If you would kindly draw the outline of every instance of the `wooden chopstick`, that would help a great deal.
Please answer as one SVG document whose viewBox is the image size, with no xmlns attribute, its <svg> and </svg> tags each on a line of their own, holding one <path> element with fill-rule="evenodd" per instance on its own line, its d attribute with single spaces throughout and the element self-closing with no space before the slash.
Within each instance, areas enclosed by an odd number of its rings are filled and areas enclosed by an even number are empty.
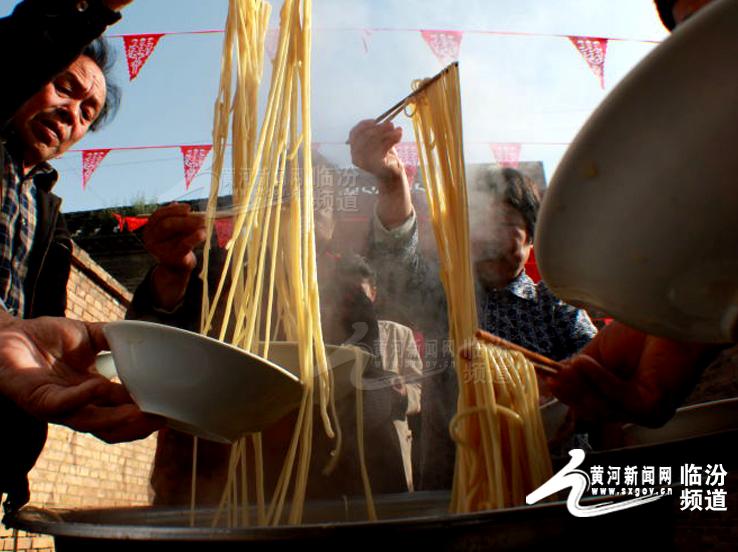
<svg viewBox="0 0 738 552">
<path fill-rule="evenodd" d="M 521 353 L 538 369 L 549 374 L 555 375 L 563 368 L 562 364 L 547 357 L 485 331 L 478 328 L 475 335 L 479 339 L 495 345 L 517 351 Z"/>
<path fill-rule="evenodd" d="M 375 119 L 375 123 L 378 124 L 394 119 L 405 107 L 411 99 L 422 92 L 432 84 L 441 78 L 451 68 L 458 65 L 458 61 L 456 61 L 446 67 L 437 74 L 424 82 L 422 85 L 395 104 Z"/>
</svg>

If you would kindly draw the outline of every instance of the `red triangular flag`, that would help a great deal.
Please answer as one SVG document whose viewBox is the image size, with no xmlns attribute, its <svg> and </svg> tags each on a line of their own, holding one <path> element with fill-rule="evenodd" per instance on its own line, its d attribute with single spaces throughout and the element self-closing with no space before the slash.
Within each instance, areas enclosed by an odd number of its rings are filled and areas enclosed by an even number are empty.
<svg viewBox="0 0 738 552">
<path fill-rule="evenodd" d="M 159 40 L 164 34 L 151 34 L 129 35 L 123 36 L 124 46 L 129 73 L 130 81 L 135 78 L 155 48 Z"/>
<path fill-rule="evenodd" d="M 199 145 L 195 146 L 181 146 L 180 148 L 182 152 L 185 176 L 186 189 L 188 189 L 192 181 L 199 171 L 204 161 L 213 146 L 210 145 Z"/>
<path fill-rule="evenodd" d="M 147 224 L 149 219 L 146 217 L 141 217 L 129 216 L 125 218 L 125 222 L 127 227 L 130 232 L 133 232 Z"/>
<path fill-rule="evenodd" d="M 398 157 L 403 162 L 406 174 L 408 178 L 409 184 L 413 184 L 418 171 L 418 154 L 416 142 L 402 142 L 395 145 L 394 147 Z"/>
<path fill-rule="evenodd" d="M 521 143 L 492 143 L 490 145 L 493 155 L 497 162 L 501 167 L 512 168 L 518 168 L 520 159 L 521 147 Z"/>
<path fill-rule="evenodd" d="M 267 32 L 265 40 L 265 50 L 270 60 L 272 61 L 275 59 L 278 52 L 279 40 L 279 29 L 273 29 L 269 28 Z"/>
<path fill-rule="evenodd" d="M 445 66 L 457 60 L 459 56 L 461 42 L 463 37 L 463 32 L 459 31 L 443 30 L 421 30 L 421 35 L 441 64 Z"/>
<path fill-rule="evenodd" d="M 94 172 L 105 157 L 111 150 L 110 148 L 106 149 L 100 149 L 82 150 L 82 184 L 83 190 L 86 189 L 87 182 L 88 182 Z"/>
<path fill-rule="evenodd" d="M 229 240 L 231 239 L 233 231 L 233 218 L 224 218 L 222 219 L 216 219 L 214 224 L 218 246 L 222 248 L 225 247 Z"/>
<path fill-rule="evenodd" d="M 600 83 L 601 88 L 605 89 L 605 79 L 604 75 L 606 55 L 607 51 L 608 39 L 604 38 L 585 37 L 577 36 L 569 36 L 570 40 L 584 58 L 591 70 L 598 79 Z"/>
</svg>

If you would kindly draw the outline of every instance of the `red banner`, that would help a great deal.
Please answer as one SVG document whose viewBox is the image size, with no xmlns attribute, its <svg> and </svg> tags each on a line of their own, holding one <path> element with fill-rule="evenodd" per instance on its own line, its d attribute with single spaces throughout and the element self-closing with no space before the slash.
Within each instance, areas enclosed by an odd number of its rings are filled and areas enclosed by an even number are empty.
<svg viewBox="0 0 738 552">
<path fill-rule="evenodd" d="M 463 35 L 463 31 L 437 30 L 421 30 L 421 35 L 443 67 L 459 59 L 460 48 Z"/>
<path fill-rule="evenodd" d="M 198 173 L 204 161 L 213 146 L 209 145 L 199 145 L 197 146 L 181 146 L 180 148 L 182 152 L 185 177 L 185 181 L 186 189 L 188 189 L 192 181 Z"/>
<path fill-rule="evenodd" d="M 598 78 L 601 88 L 605 89 L 605 76 L 604 76 L 608 39 L 604 38 L 585 37 L 569 36 L 570 40 L 584 58 L 594 75 Z"/>
<path fill-rule="evenodd" d="M 159 40 L 165 34 L 151 34 L 127 35 L 123 36 L 124 46 L 130 80 L 135 79 L 141 69 L 151 55 Z"/>
<path fill-rule="evenodd" d="M 87 184 L 92 175 L 102 161 L 111 150 L 110 148 L 106 149 L 100 149 L 82 150 L 82 184 L 83 190 L 86 189 Z"/>
<path fill-rule="evenodd" d="M 394 147 L 398 157 L 403 163 L 408 180 L 411 185 L 415 180 L 418 170 L 418 165 L 419 161 L 418 156 L 417 146 L 415 142 L 402 142 L 395 145 Z"/>
<path fill-rule="evenodd" d="M 219 247 L 224 248 L 232 236 L 233 230 L 233 218 L 225 218 L 221 219 L 215 219 L 214 228 L 216 233 L 217 243 Z"/>
<path fill-rule="evenodd" d="M 142 227 L 148 223 L 148 217 L 142 217 L 129 216 L 125 217 L 125 225 L 131 233 Z"/>
<path fill-rule="evenodd" d="M 519 168 L 521 148 L 521 143 L 492 143 L 490 145 L 494 158 L 501 167 L 512 168 Z"/>
<path fill-rule="evenodd" d="M 130 233 L 140 228 L 148 223 L 148 217 L 126 216 L 121 215 L 117 213 L 112 213 L 113 217 L 117 220 L 120 232 L 123 232 L 126 228 Z"/>
</svg>

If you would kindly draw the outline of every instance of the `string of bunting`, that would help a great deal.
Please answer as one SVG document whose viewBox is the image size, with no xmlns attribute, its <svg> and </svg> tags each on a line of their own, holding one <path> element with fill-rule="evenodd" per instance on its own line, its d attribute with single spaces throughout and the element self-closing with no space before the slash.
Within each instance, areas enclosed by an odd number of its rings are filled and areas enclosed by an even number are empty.
<svg viewBox="0 0 738 552">
<path fill-rule="evenodd" d="M 199 173 L 213 147 L 209 143 L 199 145 L 159 145 L 86 149 L 72 149 L 67 153 L 80 153 L 82 166 L 82 189 L 86 189 L 93 174 L 110 152 L 159 149 L 179 149 L 182 156 L 185 190 L 188 190 L 192 182 Z M 505 167 L 517 168 L 521 160 L 521 151 L 523 146 L 568 146 L 567 142 L 468 142 L 468 144 L 483 144 L 489 146 L 493 158 L 500 166 Z M 418 169 L 418 154 L 415 142 L 401 142 L 395 146 L 396 153 L 404 165 L 406 173 L 410 182 L 415 180 Z M 313 142 L 312 146 L 314 151 L 319 151 L 322 146 L 345 146 L 344 142 Z"/>
<path fill-rule="evenodd" d="M 200 169 L 211 148 L 210 144 L 196 146 L 146 146 L 139 149 L 178 148 L 182 151 L 185 174 L 186 188 L 189 188 L 190 183 Z M 520 163 L 520 156 L 523 143 L 488 143 L 494 159 L 500 166 L 518 168 Z M 419 168 L 418 152 L 416 142 L 401 142 L 395 146 L 395 151 L 404 165 L 406 173 L 410 182 L 414 182 Z M 230 217 L 215 220 L 215 230 L 217 242 L 220 247 L 225 247 L 232 235 L 233 221 Z M 148 217 L 134 216 L 125 216 L 113 213 L 118 222 L 120 232 L 126 230 L 133 232 L 144 226 L 148 221 Z M 88 159 L 90 164 L 88 168 L 89 174 L 84 178 L 87 178 L 109 151 L 114 148 L 99 150 L 83 150 L 83 160 Z M 540 142 L 535 145 L 548 145 L 565 146 L 565 143 L 546 143 Z M 328 143 L 313 143 L 313 148 L 317 149 Z M 119 148 L 129 150 L 135 148 Z M 83 176 L 87 174 L 83 168 Z"/>
<path fill-rule="evenodd" d="M 85 191 L 92 175 L 99 166 L 104 158 L 112 151 L 121 151 L 155 149 L 179 149 L 182 153 L 185 184 L 185 190 L 189 189 L 192 181 L 198 174 L 208 155 L 212 148 L 211 144 L 205 145 L 172 145 L 127 147 L 96 149 L 74 150 L 70 150 L 70 152 L 81 152 L 82 172 L 82 187 Z"/>
<path fill-rule="evenodd" d="M 401 29 L 385 28 L 338 29 L 328 28 L 321 31 L 355 32 L 360 40 L 364 53 L 368 54 L 372 37 L 378 32 L 414 32 L 420 35 L 442 68 L 459 59 L 462 41 L 465 34 L 477 34 L 507 36 L 563 38 L 570 41 L 585 61 L 603 89 L 605 88 L 605 65 L 608 43 L 613 41 L 649 43 L 658 44 L 656 40 L 598 37 L 488 30 Z M 223 29 L 210 30 L 167 32 L 159 33 L 106 35 L 110 38 L 122 38 L 130 81 L 134 80 L 154 51 L 162 37 L 177 35 L 202 35 L 223 33 Z M 267 36 L 266 46 L 268 58 L 272 61 L 276 54 L 278 36 L 277 29 L 270 29 Z"/>
</svg>

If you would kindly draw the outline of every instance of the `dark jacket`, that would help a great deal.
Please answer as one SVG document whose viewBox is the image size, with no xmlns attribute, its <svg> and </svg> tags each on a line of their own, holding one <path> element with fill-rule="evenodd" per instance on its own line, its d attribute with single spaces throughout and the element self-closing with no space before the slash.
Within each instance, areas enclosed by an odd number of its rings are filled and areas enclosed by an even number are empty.
<svg viewBox="0 0 738 552">
<path fill-rule="evenodd" d="M 71 239 L 60 211 L 61 199 L 49 191 L 56 180 L 56 173 L 40 173 L 35 179 L 37 187 L 37 225 L 29 260 L 29 269 L 24 285 L 27 299 L 23 318 L 32 318 L 42 316 L 64 316 L 66 308 L 66 287 L 71 265 Z M 6 433 L 3 437 L 6 443 L 12 443 L 12 449 L 0 454 L 0 492 L 8 493 L 7 508 L 16 508 L 27 502 L 29 498 L 27 474 L 33 466 L 45 443 L 47 432 L 47 424 L 28 415 L 7 398 L 0 396 L 0 420 L 13 420 L 13 424 L 3 424 L 10 435 Z M 0 142 L 0 159 L 4 159 L 6 154 L 5 146 Z"/>
<path fill-rule="evenodd" d="M 73 61 L 88 43 L 100 35 L 108 25 L 118 20 L 120 16 L 103 5 L 100 0 L 90 0 L 86 3 L 70 0 L 26 0 L 18 5 L 11 16 L 0 19 L 0 50 L 3 54 L 3 69 L 6 80 L 0 91 L 0 125 L 3 135 L 7 135 L 7 123 L 17 109 L 46 83 Z M 66 308 L 66 289 L 71 263 L 71 239 L 60 211 L 61 199 L 50 192 L 57 178 L 55 174 L 40 175 L 37 179 L 37 226 L 29 261 L 29 270 L 24 285 L 26 297 L 25 319 L 47 315 L 64 316 Z M 47 424 L 28 415 L 5 397 L 0 396 L 0 418 L 4 424 L 3 441 L 7 444 L 0 453 L 0 495 L 7 493 L 6 509 L 20 507 L 29 500 L 28 474 L 45 444 Z M 5 160 L 6 150 L 4 143 L 0 143 L 0 159 Z M 80 10 L 86 4 L 88 9 Z"/>
</svg>

